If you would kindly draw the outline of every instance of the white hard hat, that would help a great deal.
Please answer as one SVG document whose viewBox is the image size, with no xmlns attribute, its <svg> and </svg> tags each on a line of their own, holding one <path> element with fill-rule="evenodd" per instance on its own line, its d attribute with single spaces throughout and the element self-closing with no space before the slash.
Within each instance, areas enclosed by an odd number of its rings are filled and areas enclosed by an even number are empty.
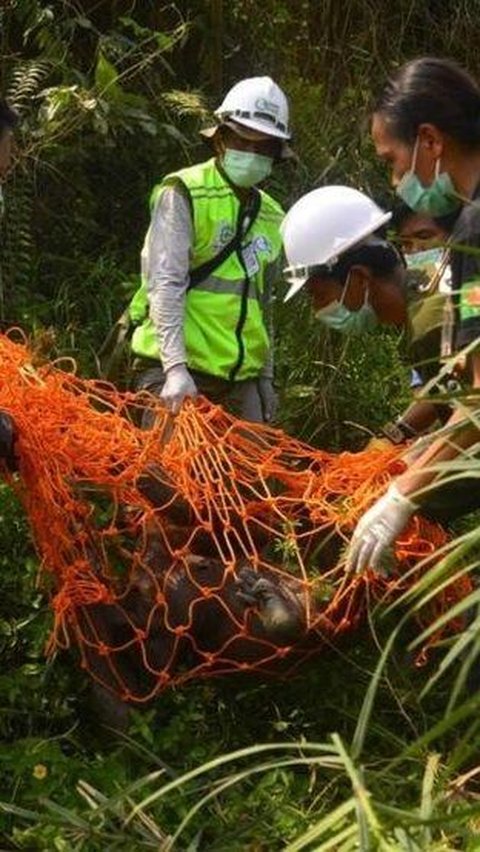
<svg viewBox="0 0 480 852">
<path fill-rule="evenodd" d="M 339 185 L 332 185 L 313 190 L 300 198 L 288 212 L 281 225 L 281 230 L 288 266 L 283 270 L 288 281 L 293 282 L 283 301 L 290 299 L 306 282 L 310 276 L 311 267 L 323 265 L 333 267 L 342 254 L 371 235 L 391 218 L 391 213 L 386 213 L 370 198 L 356 189 Z"/>
<path fill-rule="evenodd" d="M 226 95 L 222 103 L 214 113 L 221 122 L 231 117 L 237 123 L 270 136 L 286 139 L 290 139 L 288 102 L 285 95 L 278 85 L 269 77 L 255 77 L 242 80 L 233 86 Z"/>
</svg>

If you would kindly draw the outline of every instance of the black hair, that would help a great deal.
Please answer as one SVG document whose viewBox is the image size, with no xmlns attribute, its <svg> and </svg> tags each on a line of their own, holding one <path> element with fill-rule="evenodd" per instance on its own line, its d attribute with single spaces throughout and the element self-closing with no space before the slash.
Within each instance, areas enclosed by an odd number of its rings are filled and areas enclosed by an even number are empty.
<svg viewBox="0 0 480 852">
<path fill-rule="evenodd" d="M 374 277 L 384 277 L 392 274 L 399 265 L 405 266 L 405 261 L 402 255 L 391 243 L 381 239 L 378 239 L 362 243 L 341 255 L 337 262 L 333 266 L 321 265 L 311 267 L 309 279 L 320 278 L 326 280 L 333 280 L 344 285 L 353 266 L 360 265 L 368 267 Z"/>
<path fill-rule="evenodd" d="M 396 200 L 393 205 L 392 210 L 392 217 L 389 223 L 390 228 L 396 233 L 401 230 L 403 226 L 411 217 L 419 214 L 414 211 L 404 202 L 400 200 Z"/>
<path fill-rule="evenodd" d="M 13 129 L 18 124 L 18 115 L 7 103 L 4 99 L 0 98 L 0 138 L 4 131 Z"/>
<path fill-rule="evenodd" d="M 389 225 L 394 232 L 398 233 L 404 225 L 412 216 L 421 215 L 427 218 L 431 218 L 434 223 L 442 230 L 449 234 L 452 232 L 462 208 L 460 207 L 452 212 L 442 217 L 429 217 L 428 214 L 419 214 L 402 201 L 399 200 L 394 203 L 392 210 L 392 216 Z"/>
<path fill-rule="evenodd" d="M 423 123 L 433 124 L 441 131 L 447 134 L 466 150 L 480 148 L 480 88 L 468 72 L 452 60 L 430 57 L 421 57 L 405 64 L 387 82 L 373 106 L 373 112 L 381 114 L 395 138 L 407 144 L 413 144 L 417 136 L 419 125 Z"/>
</svg>

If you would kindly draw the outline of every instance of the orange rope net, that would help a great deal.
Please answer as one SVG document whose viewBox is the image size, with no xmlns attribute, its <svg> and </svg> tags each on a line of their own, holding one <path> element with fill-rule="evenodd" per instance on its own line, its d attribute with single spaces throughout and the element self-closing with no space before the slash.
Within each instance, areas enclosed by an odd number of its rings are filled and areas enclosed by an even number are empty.
<svg viewBox="0 0 480 852">
<path fill-rule="evenodd" d="M 397 577 L 387 579 L 369 572 L 362 576 L 346 576 L 342 563 L 343 548 L 359 516 L 402 468 L 398 449 L 332 454 L 310 448 L 276 429 L 240 422 L 205 400 L 186 404 L 173 420 L 151 395 L 120 393 L 108 384 L 80 379 L 62 363 L 35 364 L 35 354 L 25 345 L 0 334 L 0 409 L 12 416 L 18 432 L 19 475 L 10 480 L 23 501 L 42 562 L 41 579 L 51 595 L 54 623 L 48 651 L 77 644 L 82 664 L 94 678 L 125 700 L 145 702 L 170 684 L 179 684 L 194 677 L 248 670 L 277 673 L 355 628 L 365 614 L 367 599 L 405 590 L 405 581 L 399 579 L 419 558 L 434 552 L 447 541 L 445 531 L 423 519 L 415 519 L 397 544 Z M 155 419 L 148 432 L 137 425 L 145 408 Z M 463 585 L 454 591 L 459 598 L 470 590 Z"/>
</svg>

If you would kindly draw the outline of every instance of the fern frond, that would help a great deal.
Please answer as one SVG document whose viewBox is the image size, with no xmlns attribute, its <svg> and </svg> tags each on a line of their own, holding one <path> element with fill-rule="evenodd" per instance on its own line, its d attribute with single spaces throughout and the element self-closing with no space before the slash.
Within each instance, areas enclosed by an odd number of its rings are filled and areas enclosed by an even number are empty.
<svg viewBox="0 0 480 852">
<path fill-rule="evenodd" d="M 30 104 L 30 100 L 39 90 L 50 70 L 52 65 L 46 60 L 36 59 L 23 62 L 16 63 L 10 72 L 10 78 L 7 90 L 7 98 L 12 107 L 21 115 L 26 112 Z"/>
<path fill-rule="evenodd" d="M 197 91 L 176 90 L 172 90 L 162 95 L 162 101 L 165 105 L 173 114 L 181 117 L 186 116 L 193 116 L 203 120 L 209 119 L 210 113 L 203 94 Z"/>
</svg>

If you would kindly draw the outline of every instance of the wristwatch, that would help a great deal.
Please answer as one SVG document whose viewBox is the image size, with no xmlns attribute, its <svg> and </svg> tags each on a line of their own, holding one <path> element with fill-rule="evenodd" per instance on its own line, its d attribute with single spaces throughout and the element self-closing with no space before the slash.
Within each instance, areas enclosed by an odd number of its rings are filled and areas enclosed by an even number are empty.
<svg viewBox="0 0 480 852">
<path fill-rule="evenodd" d="M 417 432 L 407 423 L 400 419 L 399 421 L 387 423 L 381 430 L 381 434 L 385 436 L 392 444 L 397 445 L 401 444 L 412 438 L 417 437 Z"/>
</svg>

